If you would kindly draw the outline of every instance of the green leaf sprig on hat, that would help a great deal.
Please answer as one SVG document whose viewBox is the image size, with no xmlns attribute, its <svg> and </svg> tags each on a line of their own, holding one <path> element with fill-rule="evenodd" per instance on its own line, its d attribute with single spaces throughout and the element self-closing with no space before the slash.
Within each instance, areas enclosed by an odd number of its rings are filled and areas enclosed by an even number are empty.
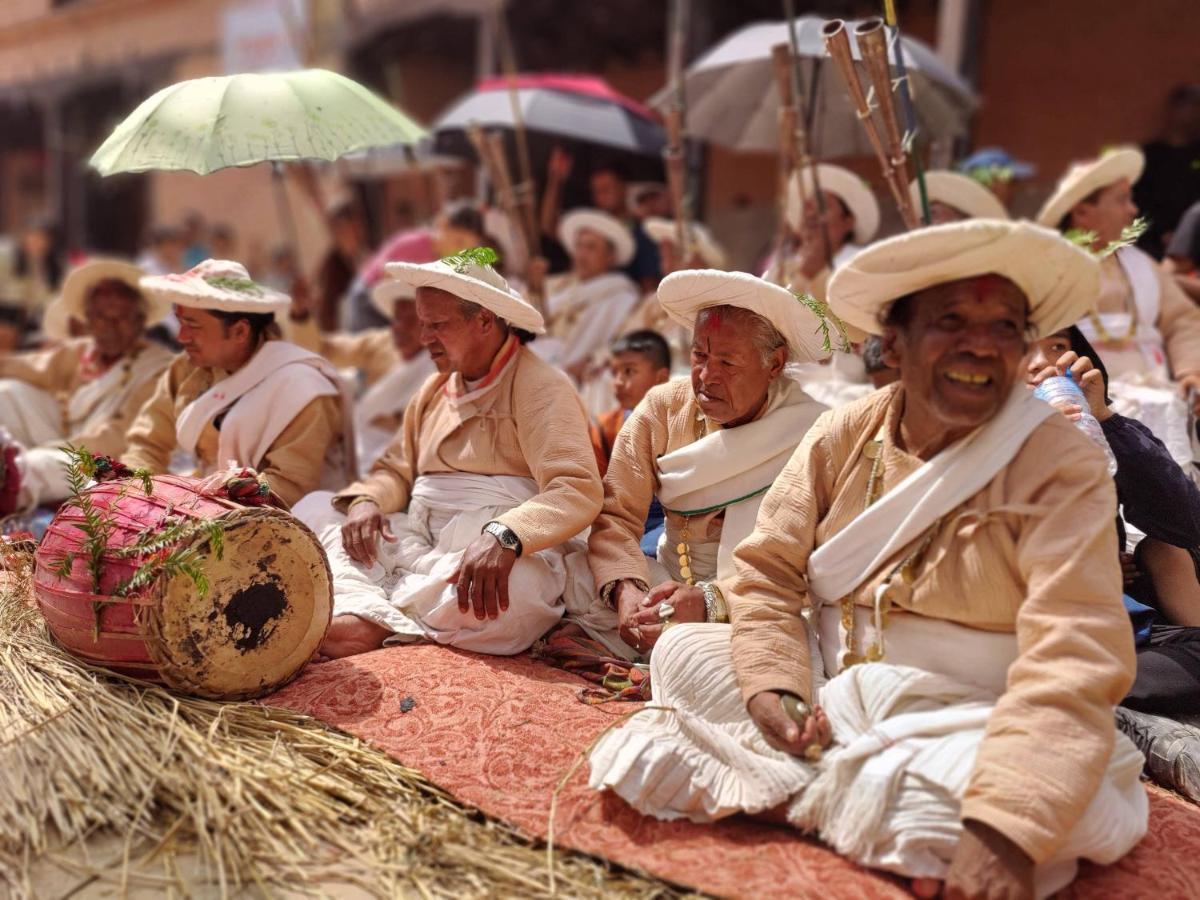
<svg viewBox="0 0 1200 900">
<path fill-rule="evenodd" d="M 970 178 L 986 188 L 990 188 L 993 184 L 1009 182 L 1014 178 L 1013 168 L 1007 166 L 997 165 L 973 167 L 966 173 Z"/>
<path fill-rule="evenodd" d="M 843 322 L 832 312 L 826 303 L 807 293 L 791 291 L 797 300 L 811 311 L 818 319 L 818 327 L 822 334 L 822 349 L 829 354 L 835 351 L 848 352 L 851 348 L 851 344 Z M 834 347 L 833 340 L 835 333 L 839 344 Z"/>
<path fill-rule="evenodd" d="M 1120 236 L 1117 240 L 1111 241 L 1104 247 L 1099 250 L 1091 250 L 1092 245 L 1099 239 L 1095 231 L 1073 228 L 1064 233 L 1064 237 L 1069 241 L 1090 252 L 1099 259 L 1104 259 L 1122 248 L 1134 245 L 1146 231 L 1150 225 L 1144 217 L 1138 217 L 1122 230 Z"/>
<path fill-rule="evenodd" d="M 454 269 L 457 274 L 465 274 L 470 266 L 486 267 L 494 265 L 499 259 L 497 252 L 491 247 L 482 246 L 463 250 L 458 253 L 443 257 L 440 261 Z"/>
<path fill-rule="evenodd" d="M 252 280 L 248 278 L 239 278 L 227 276 L 210 276 L 203 279 L 206 283 L 215 288 L 256 296 L 263 295 L 263 288 Z"/>
</svg>

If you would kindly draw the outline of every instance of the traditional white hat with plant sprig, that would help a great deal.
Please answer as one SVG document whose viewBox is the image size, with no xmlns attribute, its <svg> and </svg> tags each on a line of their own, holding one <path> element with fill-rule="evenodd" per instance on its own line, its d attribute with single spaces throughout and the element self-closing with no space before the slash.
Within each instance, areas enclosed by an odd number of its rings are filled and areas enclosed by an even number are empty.
<svg viewBox="0 0 1200 900">
<path fill-rule="evenodd" d="M 841 324 L 827 314 L 823 304 L 811 297 L 800 295 L 749 273 L 706 269 L 677 271 L 664 278 L 659 286 L 657 296 L 664 310 L 673 321 L 689 330 L 694 328 L 697 314 L 708 308 L 726 305 L 744 308 L 766 319 L 778 330 L 788 344 L 791 358 L 796 361 L 818 361 L 829 356 L 834 344 L 844 348 L 847 343 Z"/>
<path fill-rule="evenodd" d="M 385 265 L 386 276 L 414 288 L 427 287 L 436 288 L 483 307 L 516 328 L 536 334 L 544 334 L 545 326 L 542 315 L 514 289 L 506 281 L 493 267 L 499 256 L 491 247 L 478 247 L 429 263 L 392 262 Z"/>
<path fill-rule="evenodd" d="M 992 274 L 1008 279 L 1024 292 L 1029 306 L 1029 321 L 1035 336 L 1044 336 L 1075 322 L 1094 305 L 1099 288 L 1100 267 L 1096 257 L 1053 230 L 1029 222 L 978 219 L 922 228 L 875 243 L 857 253 L 835 272 L 828 285 L 829 304 L 834 313 L 848 324 L 873 334 L 883 333 L 882 319 L 893 302 L 923 289 L 963 279 Z"/>
<path fill-rule="evenodd" d="M 208 259 L 184 273 L 142 277 L 140 287 L 147 297 L 163 303 L 211 311 L 257 314 L 264 313 L 279 313 L 287 310 L 292 302 L 289 296 L 253 282 L 243 264 L 232 261 Z"/>
</svg>

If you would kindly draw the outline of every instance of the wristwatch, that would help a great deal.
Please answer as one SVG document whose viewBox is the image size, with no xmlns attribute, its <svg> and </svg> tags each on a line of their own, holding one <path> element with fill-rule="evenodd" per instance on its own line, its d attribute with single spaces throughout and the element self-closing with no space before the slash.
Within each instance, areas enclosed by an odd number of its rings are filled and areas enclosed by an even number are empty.
<svg viewBox="0 0 1200 900">
<path fill-rule="evenodd" d="M 508 527 L 497 521 L 488 522 L 481 531 L 495 537 L 502 548 L 514 551 L 518 558 L 522 553 L 522 543 L 518 536 Z"/>
</svg>

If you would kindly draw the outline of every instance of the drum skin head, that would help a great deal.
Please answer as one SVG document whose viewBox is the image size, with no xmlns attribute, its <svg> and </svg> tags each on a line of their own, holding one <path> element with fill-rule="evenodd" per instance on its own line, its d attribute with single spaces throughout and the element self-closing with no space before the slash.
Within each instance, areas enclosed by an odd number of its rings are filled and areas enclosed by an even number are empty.
<svg viewBox="0 0 1200 900">
<path fill-rule="evenodd" d="M 292 516 L 274 509 L 243 509 L 221 517 L 224 527 L 224 552 L 219 560 L 209 552 L 204 534 L 193 539 L 203 552 L 203 569 L 210 587 L 202 597 L 191 579 L 179 574 L 161 584 L 161 603 L 139 607 L 137 617 L 151 657 L 157 663 L 162 681 L 182 692 L 213 699 L 250 699 L 270 693 L 290 681 L 319 648 L 331 621 L 333 604 L 332 578 L 327 558 L 314 533 Z"/>
</svg>

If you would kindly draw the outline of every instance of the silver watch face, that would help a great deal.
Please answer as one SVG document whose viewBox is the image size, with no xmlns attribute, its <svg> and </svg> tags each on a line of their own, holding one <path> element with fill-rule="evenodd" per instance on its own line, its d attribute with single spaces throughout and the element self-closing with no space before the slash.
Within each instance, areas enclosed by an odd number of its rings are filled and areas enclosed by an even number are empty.
<svg viewBox="0 0 1200 900">
<path fill-rule="evenodd" d="M 487 526 L 486 530 L 491 534 L 497 538 L 502 547 L 515 550 L 516 546 L 515 536 L 504 526 L 498 523 L 492 523 Z"/>
</svg>

